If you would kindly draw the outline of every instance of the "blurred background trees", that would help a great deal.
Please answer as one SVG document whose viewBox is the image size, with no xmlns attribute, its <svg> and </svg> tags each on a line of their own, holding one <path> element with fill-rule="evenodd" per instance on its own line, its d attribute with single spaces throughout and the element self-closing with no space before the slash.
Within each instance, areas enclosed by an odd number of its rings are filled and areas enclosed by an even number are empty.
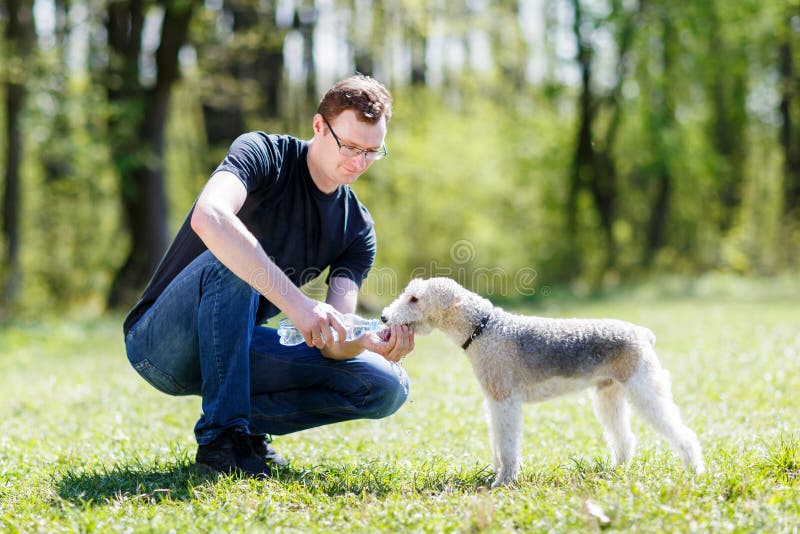
<svg viewBox="0 0 800 534">
<path fill-rule="evenodd" d="M 387 272 L 402 286 L 411 274 L 469 274 L 483 269 L 534 270 L 538 285 L 568 284 L 594 290 L 656 273 L 692 275 L 712 270 L 764 276 L 798 269 L 800 229 L 800 2 L 790 0 L 675 2 L 664 0 L 161 0 L 5 0 L 0 8 L 0 92 L 2 107 L 0 283 L 3 314 L 89 304 L 127 308 L 138 295 L 209 174 L 238 133 L 254 128 L 308 138 L 315 103 L 329 84 L 358 70 L 381 79 L 395 94 L 395 112 L 387 141 L 390 157 L 376 165 L 354 188 L 377 220 L 379 263 L 366 291 L 390 293 L 400 288 L 383 286 Z"/>
</svg>

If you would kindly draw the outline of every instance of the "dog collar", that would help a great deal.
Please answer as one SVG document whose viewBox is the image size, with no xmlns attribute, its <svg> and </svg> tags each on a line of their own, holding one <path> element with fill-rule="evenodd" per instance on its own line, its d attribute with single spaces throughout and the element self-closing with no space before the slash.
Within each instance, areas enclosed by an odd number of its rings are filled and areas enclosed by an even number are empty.
<svg viewBox="0 0 800 534">
<path fill-rule="evenodd" d="M 490 314 L 486 314 L 481 320 L 480 324 L 477 325 L 472 333 L 468 339 L 462 345 L 462 349 L 467 350 L 468 348 L 475 339 L 480 336 L 483 331 L 488 323 L 490 318 Z"/>
</svg>

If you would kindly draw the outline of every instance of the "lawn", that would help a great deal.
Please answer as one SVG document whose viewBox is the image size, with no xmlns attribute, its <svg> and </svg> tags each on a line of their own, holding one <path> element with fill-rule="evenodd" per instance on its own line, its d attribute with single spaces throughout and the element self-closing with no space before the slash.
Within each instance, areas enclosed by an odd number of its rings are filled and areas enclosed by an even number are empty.
<svg viewBox="0 0 800 534">
<path fill-rule="evenodd" d="M 725 287 L 649 287 L 590 301 L 543 298 L 525 311 L 553 316 L 616 317 L 647 325 L 658 335 L 657 352 L 672 375 L 674 395 L 689 426 L 697 432 L 706 454 L 708 474 L 697 477 L 686 473 L 669 447 L 635 416 L 634 427 L 639 443 L 634 461 L 626 470 L 610 468 L 601 430 L 585 393 L 525 408 L 524 474 L 516 487 L 487 491 L 492 476 L 481 394 L 462 351 L 438 333 L 418 340 L 417 349 L 404 363 L 412 381 L 410 400 L 396 415 L 382 421 L 356 421 L 281 437 L 274 443 L 294 464 L 277 479 L 263 481 L 209 476 L 193 469 L 194 444 L 192 428 L 200 410 L 198 398 L 170 398 L 151 389 L 126 363 L 121 338 L 121 317 L 49 319 L 39 323 L 19 321 L 0 330 L 0 532 L 130 531 L 134 532 L 285 531 L 423 532 L 594 531 L 689 532 L 798 532 L 800 521 L 800 298 L 797 285 L 762 282 Z"/>
</svg>

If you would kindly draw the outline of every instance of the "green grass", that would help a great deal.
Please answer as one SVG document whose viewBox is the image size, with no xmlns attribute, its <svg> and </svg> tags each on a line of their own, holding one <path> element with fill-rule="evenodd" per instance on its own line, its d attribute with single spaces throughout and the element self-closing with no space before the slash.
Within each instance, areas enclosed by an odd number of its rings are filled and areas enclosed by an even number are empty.
<svg viewBox="0 0 800 534">
<path fill-rule="evenodd" d="M 279 531 L 506 532 L 511 531 L 798 532 L 800 517 L 800 323 L 796 284 L 773 291 L 765 287 L 725 292 L 643 290 L 591 302 L 545 300 L 534 312 L 554 316 L 614 316 L 647 325 L 657 333 L 659 357 L 672 374 L 674 394 L 689 425 L 698 433 L 706 455 L 708 474 L 697 478 L 685 472 L 670 448 L 636 417 L 633 425 L 640 443 L 633 463 L 625 470 L 610 469 L 600 429 L 585 393 L 525 408 L 524 473 L 516 488 L 486 491 L 492 476 L 481 394 L 461 350 L 437 334 L 418 340 L 418 349 L 404 364 L 412 379 L 411 401 L 388 420 L 350 422 L 278 438 L 275 445 L 293 460 L 293 467 L 275 480 L 259 481 L 205 475 L 192 467 L 195 448 L 191 431 L 199 411 L 199 398 L 170 398 L 151 389 L 127 364 L 122 347 L 119 318 L 57 320 L 11 324 L 0 333 L 0 532 L 130 531 L 139 532 Z"/>
</svg>

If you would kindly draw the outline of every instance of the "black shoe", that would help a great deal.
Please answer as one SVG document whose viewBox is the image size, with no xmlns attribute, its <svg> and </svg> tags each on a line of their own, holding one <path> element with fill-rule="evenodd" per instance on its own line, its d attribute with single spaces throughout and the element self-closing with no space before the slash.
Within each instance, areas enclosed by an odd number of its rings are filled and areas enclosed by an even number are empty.
<svg viewBox="0 0 800 534">
<path fill-rule="evenodd" d="M 255 477 L 264 477 L 272 474 L 272 470 L 262 458 L 253 451 L 250 435 L 243 430 L 238 428 L 225 431 L 209 444 L 199 446 L 196 457 L 196 463 L 226 474 L 242 474 Z"/>
<path fill-rule="evenodd" d="M 289 465 L 288 460 L 271 446 L 272 437 L 265 435 L 250 434 L 250 438 L 251 446 L 255 454 L 260 458 L 265 461 L 267 465 L 278 467 L 284 467 Z"/>
</svg>

